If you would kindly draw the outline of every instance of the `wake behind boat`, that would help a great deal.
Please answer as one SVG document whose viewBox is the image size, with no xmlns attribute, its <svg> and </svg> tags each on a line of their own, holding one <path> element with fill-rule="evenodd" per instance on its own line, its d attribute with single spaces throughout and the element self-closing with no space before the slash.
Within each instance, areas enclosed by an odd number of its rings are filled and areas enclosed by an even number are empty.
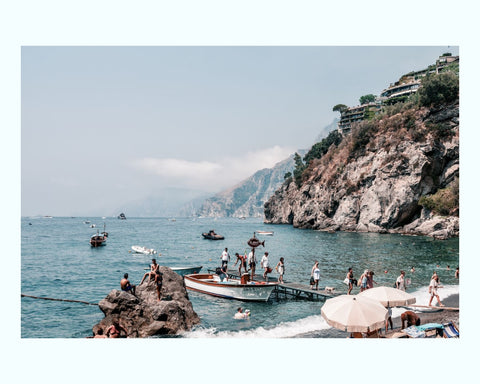
<svg viewBox="0 0 480 384">
<path fill-rule="evenodd" d="M 250 282 L 233 278 L 229 278 L 228 280 L 220 281 L 220 277 L 215 274 L 193 274 L 184 276 L 186 288 L 195 291 L 218 297 L 230 299 L 235 299 L 245 301 L 268 301 L 269 297 L 278 283 L 258 282 L 254 281 Z"/>
</svg>

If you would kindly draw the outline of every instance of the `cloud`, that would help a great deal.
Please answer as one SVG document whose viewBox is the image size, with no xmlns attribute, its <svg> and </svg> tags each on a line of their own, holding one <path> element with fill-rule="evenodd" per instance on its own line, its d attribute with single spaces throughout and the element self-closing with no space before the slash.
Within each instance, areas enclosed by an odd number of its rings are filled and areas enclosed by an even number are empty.
<svg viewBox="0 0 480 384">
<path fill-rule="evenodd" d="M 172 187 L 193 188 L 210 192 L 216 192 L 229 187 L 252 175 L 257 171 L 261 169 L 273 167 L 277 163 L 285 159 L 295 151 L 291 148 L 276 146 L 253 152 L 248 152 L 243 155 L 236 157 L 226 157 L 216 162 L 206 161 L 200 161 L 198 162 L 172 158 L 145 158 L 134 161 L 134 168 L 156 176 L 165 186 Z"/>
</svg>

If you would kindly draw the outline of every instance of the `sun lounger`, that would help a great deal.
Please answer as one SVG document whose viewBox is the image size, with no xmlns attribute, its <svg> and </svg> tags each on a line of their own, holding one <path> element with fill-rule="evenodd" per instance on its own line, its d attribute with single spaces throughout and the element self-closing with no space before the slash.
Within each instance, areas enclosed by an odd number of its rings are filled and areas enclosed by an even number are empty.
<svg viewBox="0 0 480 384">
<path fill-rule="evenodd" d="M 451 322 L 447 324 L 444 324 L 443 337 L 446 338 L 459 338 L 459 331 L 455 323 Z"/>
</svg>

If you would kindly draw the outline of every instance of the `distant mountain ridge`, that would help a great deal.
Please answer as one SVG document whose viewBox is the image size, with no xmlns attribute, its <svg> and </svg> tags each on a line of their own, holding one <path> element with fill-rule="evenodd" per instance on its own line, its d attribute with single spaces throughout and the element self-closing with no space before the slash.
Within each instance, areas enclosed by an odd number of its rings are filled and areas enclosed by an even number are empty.
<svg viewBox="0 0 480 384">
<path fill-rule="evenodd" d="M 294 167 L 293 154 L 290 157 L 278 163 L 272 168 L 266 168 L 258 171 L 250 177 L 244 180 L 236 185 L 209 198 L 204 201 L 200 208 L 196 211 L 196 215 L 207 217 L 264 217 L 264 204 L 283 183 L 285 173 L 292 171 Z M 298 151 L 303 154 L 307 151 Z"/>
</svg>

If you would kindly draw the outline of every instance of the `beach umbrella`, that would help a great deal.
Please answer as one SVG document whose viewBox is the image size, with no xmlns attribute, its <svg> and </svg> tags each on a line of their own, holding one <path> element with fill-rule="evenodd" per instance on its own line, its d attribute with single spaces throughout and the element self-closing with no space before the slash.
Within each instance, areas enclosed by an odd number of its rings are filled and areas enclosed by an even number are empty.
<svg viewBox="0 0 480 384">
<path fill-rule="evenodd" d="M 379 287 L 371 288 L 364 291 L 358 294 L 359 297 L 364 297 L 379 301 L 383 306 L 388 307 L 402 306 L 415 303 L 417 299 L 412 295 L 402 290 L 397 289 L 391 287 L 381 286 Z"/>
<path fill-rule="evenodd" d="M 361 297 L 357 295 L 343 295 L 326 300 L 325 304 L 321 307 L 321 315 L 329 325 L 341 330 L 351 332 L 368 332 L 376 330 L 383 327 L 388 316 L 388 312 L 386 308 L 377 301 L 369 298 Z"/>
</svg>

